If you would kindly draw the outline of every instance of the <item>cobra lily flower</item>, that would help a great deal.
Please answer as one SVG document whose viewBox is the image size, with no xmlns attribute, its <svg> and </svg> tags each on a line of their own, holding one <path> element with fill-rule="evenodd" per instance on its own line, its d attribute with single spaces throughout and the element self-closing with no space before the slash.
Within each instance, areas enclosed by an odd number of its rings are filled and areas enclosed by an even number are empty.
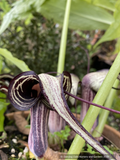
<svg viewBox="0 0 120 160">
<path fill-rule="evenodd" d="M 0 91 L 1 91 L 7 94 L 8 90 L 8 87 L 10 82 L 13 78 L 14 77 L 10 74 L 0 74 Z"/>
<path fill-rule="evenodd" d="M 76 75 L 71 73 L 70 76 L 71 74 L 71 78 L 72 84 L 71 93 L 76 96 L 77 94 L 78 88 L 78 84 L 80 81 L 80 80 Z M 71 97 L 69 97 L 69 100 L 73 106 L 75 103 L 75 98 Z"/>
<path fill-rule="evenodd" d="M 82 98 L 85 100 L 92 102 L 95 96 L 95 95 L 99 89 L 108 72 L 108 70 L 107 69 L 101 70 L 99 70 L 101 71 L 89 73 L 83 77 L 82 82 Z M 90 104 L 83 102 L 82 103 L 81 112 L 80 121 L 82 122 L 90 106 Z M 91 130 L 91 132 L 97 127 L 98 123 L 98 118 L 97 118 Z"/>
<path fill-rule="evenodd" d="M 52 133 L 60 131 L 64 129 L 66 125 L 66 121 L 57 113 L 54 111 L 50 111 L 49 115 L 48 126 L 50 132 Z M 79 81 L 80 81 L 78 77 L 75 75 L 71 73 L 70 72 L 71 80 L 72 84 L 70 93 L 71 93 L 76 96 L 77 95 L 78 85 Z M 75 103 L 75 98 L 73 98 L 69 96 L 69 97 L 70 98 L 66 97 L 66 101 L 68 99 L 71 103 L 73 106 Z"/>
<path fill-rule="evenodd" d="M 46 74 L 41 74 L 37 75 L 36 73 L 32 71 L 27 71 L 29 72 L 24 72 L 15 77 L 11 82 L 9 86 L 8 93 L 8 97 L 10 101 L 13 106 L 20 110 L 28 110 L 30 107 L 31 113 L 31 125 L 28 143 L 31 151 L 37 157 L 42 157 L 44 154 L 48 146 L 47 140 L 48 122 L 49 110 L 51 109 L 55 111 L 72 127 L 74 131 L 82 137 L 94 148 L 99 152 L 104 155 L 106 155 L 113 158 L 113 157 L 107 150 L 103 148 L 101 144 L 93 138 L 91 134 L 87 132 L 87 131 L 77 120 L 71 112 L 67 104 L 66 99 L 69 96 L 63 92 L 66 91 L 70 92 L 71 84 L 70 74 L 68 72 L 64 72 L 60 75 L 56 77 Z"/>
<path fill-rule="evenodd" d="M 53 133 L 56 132 L 63 130 L 64 130 L 65 126 L 66 126 L 66 122 L 59 114 L 54 111 L 50 111 L 49 115 L 48 126 L 49 132 Z"/>
</svg>

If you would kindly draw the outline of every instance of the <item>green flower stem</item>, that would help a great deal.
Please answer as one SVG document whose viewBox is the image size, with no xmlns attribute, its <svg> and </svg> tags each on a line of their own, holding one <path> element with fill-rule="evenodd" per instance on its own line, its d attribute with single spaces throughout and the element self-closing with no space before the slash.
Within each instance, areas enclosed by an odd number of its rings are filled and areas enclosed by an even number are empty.
<svg viewBox="0 0 120 160">
<path fill-rule="evenodd" d="M 95 103 L 100 104 L 98 105 L 103 105 L 113 85 L 120 71 L 120 52 L 119 52 L 116 58 L 107 75 L 104 81 L 96 95 L 93 101 Z M 82 123 L 82 124 L 86 129 L 86 130 L 90 132 L 91 129 L 99 113 L 100 109 L 101 108 L 97 108 L 91 105 Z M 76 135 L 71 146 L 70 145 L 70 150 L 69 148 L 68 154 L 78 154 L 79 156 L 79 152 L 80 153 L 85 141 L 84 142 L 83 138 L 78 135 Z M 68 160 L 67 158 L 66 160 Z"/>
<path fill-rule="evenodd" d="M 0 111 L 0 132 L 4 131 L 4 118 L 5 120 L 4 112 L 6 111 L 6 107 L 3 107 Z"/>
<path fill-rule="evenodd" d="M 63 26 L 62 34 L 60 48 L 58 62 L 58 66 L 57 71 L 58 73 L 62 73 L 64 70 L 65 58 L 66 48 L 67 40 L 68 26 L 69 20 L 70 10 L 71 4 L 71 0 L 67 0 L 65 12 L 65 14 Z"/>
<path fill-rule="evenodd" d="M 99 124 L 94 131 L 92 135 L 94 136 L 92 137 L 100 137 L 103 131 L 104 127 L 105 124 L 109 114 L 109 111 L 105 110 L 102 110 L 99 117 Z M 113 102 L 116 92 L 116 90 L 115 89 L 111 89 L 110 93 L 106 101 L 104 106 L 108 108 L 111 108 Z M 117 88 L 119 84 L 119 82 L 120 81 L 116 80 L 113 86 L 113 87 Z"/>
</svg>

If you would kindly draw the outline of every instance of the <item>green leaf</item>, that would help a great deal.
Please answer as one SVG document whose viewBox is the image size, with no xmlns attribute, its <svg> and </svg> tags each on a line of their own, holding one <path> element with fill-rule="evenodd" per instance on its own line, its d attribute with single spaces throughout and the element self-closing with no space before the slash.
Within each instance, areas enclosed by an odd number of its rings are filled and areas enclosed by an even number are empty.
<svg viewBox="0 0 120 160">
<path fill-rule="evenodd" d="M 0 57 L 0 75 L 2 70 L 3 64 L 3 59 L 4 58 Z"/>
<path fill-rule="evenodd" d="M 60 138 L 62 138 L 62 136 L 61 132 L 55 132 L 55 136 L 56 135 Z"/>
<path fill-rule="evenodd" d="M 47 18 L 51 19 L 55 19 L 53 20 L 58 23 L 63 24 L 63 20 L 65 11 L 66 1 L 64 0 L 51 0 L 47 1 L 43 0 L 20 0 L 13 4 L 13 8 L 5 15 L 0 29 L 0 34 L 3 33 L 10 23 L 16 21 L 14 20 L 26 19 L 31 13 L 35 11 L 40 12 Z M 94 5 L 89 3 L 82 0 L 75 0 L 73 1 L 72 2 L 71 11 L 69 23 L 69 27 L 73 29 L 89 30 L 102 29 L 107 29 L 109 26 L 114 20 L 113 16 L 108 12 L 100 7 Z"/>
<path fill-rule="evenodd" d="M 0 92 L 0 111 L 10 103 L 8 103 L 6 101 L 6 95 L 5 94 Z"/>
<path fill-rule="evenodd" d="M 18 18 L 19 19 L 23 19 L 28 17 L 30 13 L 30 9 L 31 9 L 29 5 L 27 7 L 26 3 L 19 3 L 23 0 L 19 1 L 18 0 L 15 4 L 17 5 L 14 7 L 4 16 L 2 26 L 1 24 L 0 30 L 0 34 L 7 28 L 10 23 L 14 21 Z"/>
<path fill-rule="evenodd" d="M 31 14 L 31 12 L 36 11 L 40 11 L 40 8 L 41 4 L 46 0 L 20 0 L 18 1 L 13 4 L 13 8 L 5 15 L 1 26 L 0 29 L 0 34 L 4 32 L 4 30 L 8 27 L 10 23 L 16 21 L 14 20 L 19 20 L 28 18 Z"/>
<path fill-rule="evenodd" d="M 0 7 L 6 14 L 10 9 L 9 3 L 5 0 L 1 0 L 0 5 Z"/>
<path fill-rule="evenodd" d="M 106 9 L 110 10 L 114 12 L 115 10 L 115 2 L 117 1 L 113 0 L 94 0 L 93 4 Z"/>
<path fill-rule="evenodd" d="M 6 7 L 7 4 L 4 5 L 5 2 L 6 3 L 5 1 L 3 4 L 2 0 L 0 3 L 0 7 L 2 11 L 0 11 L 0 19 L 4 17 L 4 15 L 10 10 L 6 8 L 7 6 Z"/>
<path fill-rule="evenodd" d="M 26 125 L 25 128 L 30 128 L 30 125 Z"/>
<path fill-rule="evenodd" d="M 6 0 L 1 0 L 0 3 L 0 10 L 1 8 L 2 12 L 0 12 L 0 17 L 2 17 L 10 10 L 10 6 Z"/>
<path fill-rule="evenodd" d="M 116 1 L 114 0 L 106 0 L 108 1 L 102 0 L 83 0 L 91 4 L 93 4 L 100 7 L 114 12 L 115 10 L 115 5 Z"/>
<path fill-rule="evenodd" d="M 25 21 L 25 24 L 26 26 L 30 23 L 32 18 L 33 18 L 33 15 L 31 13 Z"/>
<path fill-rule="evenodd" d="M 120 50 L 120 38 L 118 38 L 116 44 L 115 45 L 115 49 L 113 54 L 115 54 L 119 52 Z"/>
<path fill-rule="evenodd" d="M 103 147 L 107 150 L 108 150 L 109 153 L 113 154 L 113 151 L 112 151 L 106 146 Z"/>
<path fill-rule="evenodd" d="M 4 131 L 4 120 L 5 116 L 4 118 L 4 113 L 6 110 L 6 108 L 9 103 L 6 102 L 6 95 L 5 94 L 0 92 L 0 132 L 3 131 Z"/>
<path fill-rule="evenodd" d="M 91 154 L 95 154 L 96 153 L 93 149 L 88 143 L 87 145 L 88 149 L 86 150 Z"/>
<path fill-rule="evenodd" d="M 89 30 L 100 29 L 107 29 L 109 26 L 114 20 L 113 16 L 105 10 L 101 8 L 86 2 L 82 0 L 76 0 L 72 1 L 70 16 L 69 23 L 69 27 L 73 29 Z M 41 12 L 46 18 L 51 19 L 51 18 L 55 20 L 54 21 L 60 24 L 64 23 L 63 22 L 64 15 L 66 2 L 65 0 L 48 0 L 50 1 L 45 1 L 41 7 Z"/>
<path fill-rule="evenodd" d="M 69 125 L 68 127 L 66 124 L 65 129 L 66 134 L 69 134 L 70 130 Z"/>
<path fill-rule="evenodd" d="M 29 71 L 30 70 L 27 65 L 26 65 L 24 61 L 18 59 L 13 56 L 12 56 L 11 52 L 8 51 L 8 50 L 0 48 L 0 55 L 2 55 L 2 56 L 10 61 L 15 65 L 22 71 Z"/>
<path fill-rule="evenodd" d="M 106 42 L 104 41 L 109 41 L 120 37 L 120 10 L 116 10 L 116 12 L 114 14 L 115 20 L 110 26 L 102 37 L 96 44 L 94 47 L 94 48 L 100 44 L 101 43 Z"/>
</svg>

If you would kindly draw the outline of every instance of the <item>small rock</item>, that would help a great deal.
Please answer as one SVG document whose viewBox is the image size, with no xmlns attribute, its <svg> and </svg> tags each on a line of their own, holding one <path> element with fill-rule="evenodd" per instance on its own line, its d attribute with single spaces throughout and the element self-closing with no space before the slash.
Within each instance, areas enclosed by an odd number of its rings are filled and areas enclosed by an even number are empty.
<svg viewBox="0 0 120 160">
<path fill-rule="evenodd" d="M 13 143 L 17 144 L 17 139 L 12 139 Z"/>
<path fill-rule="evenodd" d="M 24 148 L 23 152 L 25 156 L 27 152 L 28 154 L 28 148 L 26 146 L 25 149 Z"/>
<path fill-rule="evenodd" d="M 10 156 L 14 158 L 16 156 L 13 154 Z"/>
<path fill-rule="evenodd" d="M 0 148 L 9 148 L 9 145 L 6 143 L 4 143 L 0 145 Z"/>
<path fill-rule="evenodd" d="M 13 147 L 11 150 L 11 153 L 15 153 L 15 149 Z"/>
<path fill-rule="evenodd" d="M 22 156 L 22 152 L 19 152 L 18 154 L 18 158 L 21 158 Z"/>
</svg>

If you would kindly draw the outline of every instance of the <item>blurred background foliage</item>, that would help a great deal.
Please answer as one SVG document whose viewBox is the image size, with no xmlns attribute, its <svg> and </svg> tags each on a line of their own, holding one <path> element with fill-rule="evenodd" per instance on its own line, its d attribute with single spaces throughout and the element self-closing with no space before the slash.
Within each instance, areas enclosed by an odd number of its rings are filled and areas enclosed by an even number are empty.
<svg viewBox="0 0 120 160">
<path fill-rule="evenodd" d="M 0 33 L 2 33 L 0 39 L 0 47 L 5 48 L 12 53 L 12 55 L 24 61 L 32 71 L 33 69 L 37 74 L 45 72 L 56 71 L 57 69 L 58 58 L 60 43 L 62 26 L 62 22 L 64 14 L 65 6 L 66 1 L 62 0 L 52 0 L 48 1 L 44 0 L 24 0 L 26 1 L 21 0 L 17 1 L 13 0 L 1 0 L 0 5 L 0 23 L 1 21 Z M 120 0 L 108 0 L 106 3 L 102 0 L 83 0 L 81 1 L 77 0 L 72 2 L 69 28 L 73 28 L 68 30 L 68 37 L 66 49 L 65 70 L 73 73 L 77 75 L 81 78 L 87 73 L 88 58 L 89 58 L 84 48 L 88 50 L 90 58 L 94 64 L 91 65 L 92 69 L 89 71 L 93 71 L 93 67 L 98 70 L 104 68 L 109 68 L 114 60 L 115 56 L 110 59 L 113 52 L 116 53 L 119 51 L 119 38 L 118 41 L 115 38 L 119 37 L 119 25 L 118 21 L 119 17 L 119 6 Z M 2 72 L 11 72 L 15 75 L 22 72 L 6 59 L 5 60 L 2 56 L 3 64 Z M 103 61 L 108 64 L 106 66 L 102 66 L 100 62 L 98 66 L 98 60 Z M 72 30 L 79 27 L 82 30 Z M 95 49 L 96 43 L 98 44 L 102 43 L 102 45 L 98 45 Z M 116 30 L 118 34 L 115 34 L 114 30 Z M 115 43 L 116 45 L 116 51 L 115 48 Z M 57 7 L 60 5 L 62 7 Z M 60 13 L 58 12 L 60 8 Z M 98 68 L 96 67 L 101 66 Z"/>
<path fill-rule="evenodd" d="M 41 15 L 40 13 L 36 12 L 34 12 L 32 16 L 26 19 L 28 20 L 23 20 L 17 21 L 13 23 L 2 33 L 1 38 L 0 46 L 1 48 L 5 48 L 12 53 L 12 55 L 22 60 L 28 65 L 30 69 L 35 71 L 37 74 L 45 72 L 56 71 L 57 69 L 58 58 L 60 42 L 61 34 L 62 27 L 59 25 L 54 23 L 53 20 L 48 20 Z M 66 70 L 77 75 L 81 78 L 87 71 L 87 66 L 88 58 L 85 52 L 81 47 L 86 48 L 89 43 L 89 41 L 84 39 L 86 35 L 79 31 L 79 35 L 76 31 L 69 29 L 68 34 L 67 46 L 66 55 L 65 70 Z M 15 75 L 21 72 L 17 67 L 13 65 L 5 59 L 4 59 L 6 66 L 10 69 L 5 71 L 9 72 L 7 71 L 14 73 Z M 9 4 L 12 2 L 8 0 Z M 0 21 L 2 21 L 1 17 Z"/>
</svg>

